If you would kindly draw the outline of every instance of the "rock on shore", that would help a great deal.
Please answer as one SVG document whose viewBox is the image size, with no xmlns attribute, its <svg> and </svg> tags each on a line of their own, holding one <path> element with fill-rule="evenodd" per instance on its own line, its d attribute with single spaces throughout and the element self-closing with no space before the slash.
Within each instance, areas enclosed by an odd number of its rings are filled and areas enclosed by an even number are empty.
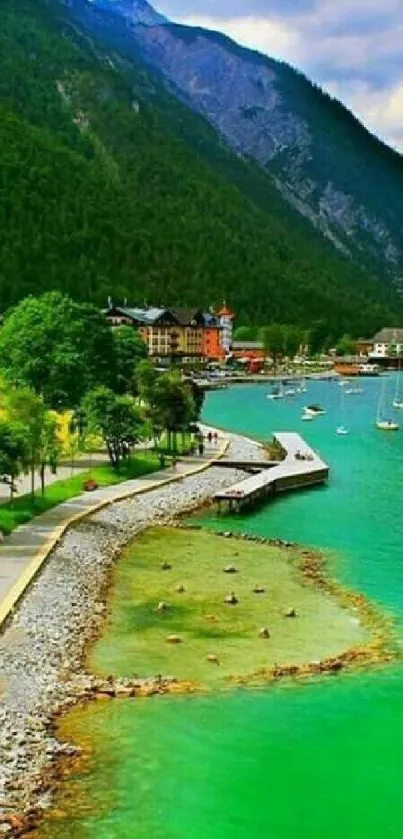
<svg viewBox="0 0 403 839">
<path fill-rule="evenodd" d="M 125 545 L 140 531 L 151 524 L 160 523 L 174 515 L 196 507 L 207 500 L 218 490 L 235 482 L 241 476 L 237 472 L 216 467 L 160 489 L 111 505 L 82 524 L 69 530 L 23 599 L 0 639 L 0 836 L 19 831 L 9 814 L 41 810 L 49 805 L 49 794 L 40 782 L 40 772 L 59 755 L 69 753 L 70 746 L 57 742 L 52 735 L 51 723 L 53 716 L 93 686 L 93 681 L 82 669 L 82 659 L 86 644 L 98 627 L 105 611 L 103 597 L 109 569 Z M 233 435 L 228 456 L 235 459 L 261 459 L 262 451 L 254 442 Z"/>
</svg>

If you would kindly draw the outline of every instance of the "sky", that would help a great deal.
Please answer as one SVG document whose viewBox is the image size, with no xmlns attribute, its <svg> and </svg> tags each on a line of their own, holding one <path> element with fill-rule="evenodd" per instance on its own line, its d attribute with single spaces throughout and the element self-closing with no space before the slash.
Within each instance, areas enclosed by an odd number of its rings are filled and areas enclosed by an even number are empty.
<svg viewBox="0 0 403 839">
<path fill-rule="evenodd" d="M 313 80 L 342 101 L 375 133 L 391 145 L 403 152 L 403 0 L 155 0 L 154 7 L 176 21 L 220 30 L 244 45 L 288 62 L 302 70 Z"/>
</svg>

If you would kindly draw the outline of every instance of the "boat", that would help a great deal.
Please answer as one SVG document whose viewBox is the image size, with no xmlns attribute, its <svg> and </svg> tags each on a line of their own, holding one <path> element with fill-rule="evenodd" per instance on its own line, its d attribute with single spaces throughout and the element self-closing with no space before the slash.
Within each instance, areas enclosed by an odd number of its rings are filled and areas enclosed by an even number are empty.
<svg viewBox="0 0 403 839">
<path fill-rule="evenodd" d="M 400 427 L 398 423 L 389 417 L 384 417 L 384 411 L 386 392 L 386 384 L 387 380 L 383 377 L 380 391 L 377 414 L 376 421 L 375 425 L 378 430 L 387 431 L 398 431 Z"/>
<path fill-rule="evenodd" d="M 398 431 L 400 427 L 398 423 L 392 420 L 386 420 L 382 421 L 378 421 L 376 422 L 376 426 L 379 430 L 390 431 Z"/>
<path fill-rule="evenodd" d="M 357 385 L 353 385 L 352 387 L 346 388 L 345 388 L 344 392 L 348 395 L 353 395 L 362 394 L 364 391 L 364 389 Z"/>
<path fill-rule="evenodd" d="M 401 371 L 400 358 L 399 356 L 398 363 L 396 385 L 395 396 L 392 404 L 395 409 L 403 409 L 403 398 L 400 392 L 400 377 Z"/>
<path fill-rule="evenodd" d="M 303 413 L 301 417 L 301 420 L 304 421 L 313 421 L 315 417 L 313 415 L 309 414 Z"/>
<path fill-rule="evenodd" d="M 367 363 L 359 364 L 357 376 L 379 376 L 380 372 L 379 366 L 376 364 Z"/>
<path fill-rule="evenodd" d="M 301 378 L 296 391 L 298 394 L 302 394 L 307 392 L 306 381 L 305 377 L 301 377 Z"/>
<path fill-rule="evenodd" d="M 310 416 L 314 418 L 316 417 L 325 415 L 326 413 L 325 409 L 324 409 L 319 405 L 310 405 L 304 408 L 304 414 L 308 416 Z"/>
<path fill-rule="evenodd" d="M 283 383 L 281 382 L 279 386 L 275 386 L 270 394 L 267 395 L 267 399 L 274 400 L 281 399 L 285 398 L 285 393 Z"/>
<path fill-rule="evenodd" d="M 349 434 L 349 430 L 345 423 L 345 396 L 346 390 L 341 388 L 340 395 L 340 423 L 336 430 L 336 435 L 341 436 L 346 436 Z"/>
<path fill-rule="evenodd" d="M 284 392 L 285 396 L 294 396 L 296 392 L 295 389 L 290 387 L 291 388 L 286 388 Z"/>
<path fill-rule="evenodd" d="M 341 379 L 337 381 L 339 382 L 338 383 L 339 387 L 344 387 L 350 384 L 349 380 L 347 379 Z"/>
</svg>

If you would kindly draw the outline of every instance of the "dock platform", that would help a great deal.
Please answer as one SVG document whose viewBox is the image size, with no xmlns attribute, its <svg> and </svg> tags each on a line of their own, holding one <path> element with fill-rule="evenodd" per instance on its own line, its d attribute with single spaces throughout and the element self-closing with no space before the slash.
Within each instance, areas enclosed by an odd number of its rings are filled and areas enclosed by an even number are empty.
<svg viewBox="0 0 403 839">
<path fill-rule="evenodd" d="M 285 453 L 285 458 L 275 466 L 263 469 L 257 474 L 240 481 L 232 486 L 215 494 L 214 499 L 219 505 L 227 504 L 230 511 L 239 511 L 245 507 L 279 493 L 321 484 L 327 481 L 329 473 L 329 467 L 314 450 L 310 448 L 303 438 L 298 433 L 275 433 L 273 437 Z"/>
</svg>

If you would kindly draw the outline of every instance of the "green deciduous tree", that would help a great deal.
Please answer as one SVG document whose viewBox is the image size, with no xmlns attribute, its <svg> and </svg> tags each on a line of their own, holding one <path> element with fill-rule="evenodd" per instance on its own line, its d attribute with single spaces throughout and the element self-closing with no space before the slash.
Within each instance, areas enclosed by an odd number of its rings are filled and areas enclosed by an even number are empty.
<svg viewBox="0 0 403 839">
<path fill-rule="evenodd" d="M 25 470 L 28 454 L 27 437 L 26 428 L 20 423 L 4 419 L 0 419 L 0 481 L 7 484 L 9 488 L 11 501 L 16 490 L 15 483 L 20 474 Z"/>
<path fill-rule="evenodd" d="M 42 497 L 45 493 L 45 471 L 48 467 L 54 474 L 58 467 L 62 449 L 62 444 L 58 437 L 58 425 L 56 416 L 46 411 L 44 418 L 41 435 L 39 458 L 39 472 Z"/>
<path fill-rule="evenodd" d="M 89 392 L 83 400 L 83 407 L 87 420 L 87 428 L 90 433 L 99 433 L 104 440 L 112 466 L 118 471 L 122 460 L 128 456 L 141 437 L 144 424 L 142 415 L 130 396 L 118 396 L 110 388 L 100 387 Z"/>
<path fill-rule="evenodd" d="M 308 331 L 307 341 L 310 355 L 314 356 L 322 352 L 329 343 L 329 324 L 324 320 L 320 319 L 313 322 L 313 323 Z"/>
<path fill-rule="evenodd" d="M 263 343 L 265 353 L 269 355 L 273 358 L 275 364 L 285 355 L 285 327 L 282 325 L 277 323 L 273 323 L 268 326 L 263 327 L 260 331 L 260 338 Z"/>
<path fill-rule="evenodd" d="M 121 394 L 132 392 L 135 384 L 135 374 L 136 368 L 140 361 L 147 358 L 147 347 L 137 331 L 128 326 L 122 326 L 113 330 L 113 336 L 115 348 L 116 362 L 116 391 Z"/>
<path fill-rule="evenodd" d="M 8 395 L 7 404 L 8 411 L 11 421 L 20 423 L 24 428 L 26 448 L 26 465 L 31 477 L 31 495 L 33 499 L 35 492 L 35 472 L 40 470 L 43 456 L 43 436 L 47 414 L 46 408 L 43 397 L 35 393 L 27 387 L 19 389 L 12 389 Z"/>
<path fill-rule="evenodd" d="M 255 341 L 257 337 L 258 329 L 257 327 L 249 326 L 241 326 L 236 328 L 233 335 L 233 341 Z"/>
<path fill-rule="evenodd" d="M 357 342 L 348 334 L 344 334 L 337 343 L 336 347 L 336 351 L 337 355 L 344 356 L 351 355 L 355 355 L 357 346 Z"/>
<path fill-rule="evenodd" d="M 285 349 L 285 353 L 291 360 L 295 357 L 298 352 L 303 341 L 303 331 L 297 327 L 293 326 L 286 326 L 285 329 L 284 345 Z"/>
<path fill-rule="evenodd" d="M 114 382 L 115 372 L 115 348 L 112 334 L 101 313 L 91 305 L 77 303 L 58 292 L 50 292 L 40 297 L 28 297 L 6 316 L 0 335 L 0 362 L 9 381 L 20 387 L 29 387 L 43 397 L 47 406 L 58 409 L 77 405 L 87 389 L 101 382 L 106 384 Z"/>
<path fill-rule="evenodd" d="M 196 417 L 196 409 L 190 386 L 183 382 L 178 372 L 169 372 L 161 375 L 157 378 L 150 394 L 150 416 L 154 427 L 166 429 L 168 439 L 168 448 L 177 451 L 177 433 L 187 431 L 190 422 Z"/>
</svg>

